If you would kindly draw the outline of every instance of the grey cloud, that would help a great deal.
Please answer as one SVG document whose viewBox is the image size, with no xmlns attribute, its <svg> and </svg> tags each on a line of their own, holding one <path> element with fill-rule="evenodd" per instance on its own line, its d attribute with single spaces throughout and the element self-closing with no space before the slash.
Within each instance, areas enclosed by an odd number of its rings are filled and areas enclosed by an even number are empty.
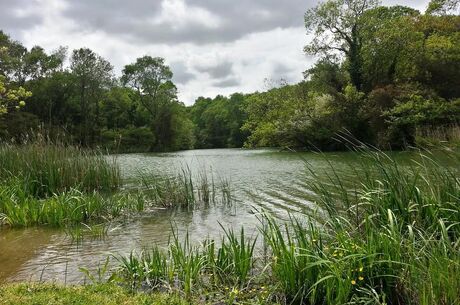
<svg viewBox="0 0 460 305">
<path fill-rule="evenodd" d="M 240 85 L 241 84 L 240 80 L 234 77 L 230 77 L 232 78 L 222 80 L 220 81 L 213 82 L 213 86 L 221 88 L 235 87 Z"/>
<path fill-rule="evenodd" d="M 235 0 L 185 0 L 187 5 L 205 10 L 220 21 L 218 27 L 207 27 L 198 23 L 191 23 L 183 27 L 177 27 L 168 23 L 153 25 L 149 22 L 160 14 L 162 1 L 156 0 L 104 0 L 100 1 L 88 0 L 65 0 L 67 4 L 65 15 L 72 19 L 80 25 L 84 25 L 87 30 L 102 30 L 110 34 L 120 35 L 126 38 L 147 44 L 152 43 L 194 43 L 198 44 L 233 41 L 247 34 L 270 30 L 277 28 L 299 27 L 303 25 L 303 15 L 307 7 L 308 1 L 300 0 L 281 1 L 277 0 L 253 0 L 249 1 Z"/>
<path fill-rule="evenodd" d="M 182 27 L 178 27 L 174 24 L 164 22 L 154 25 L 150 21 L 158 17 L 161 12 L 162 3 L 167 0 L 78 0 L 63 0 L 68 4 L 64 14 L 80 25 L 84 26 L 86 30 L 101 30 L 113 35 L 118 35 L 123 38 L 142 44 L 169 43 L 187 43 L 202 44 L 233 41 L 243 37 L 248 34 L 272 30 L 278 28 L 303 27 L 303 17 L 306 10 L 317 3 L 316 1 L 296 0 L 281 1 L 277 0 L 253 0 L 249 1 L 237 0 L 182 0 L 189 6 L 207 11 L 219 20 L 219 25 L 215 27 L 208 27 L 200 23 L 190 22 Z M 382 3 L 388 5 L 400 4 L 422 8 L 427 0 L 410 0 L 404 1 L 386 0 Z"/>
<path fill-rule="evenodd" d="M 37 9 L 39 5 L 38 1 L 34 0 L 13 0 L 15 1 L 7 0 L 0 0 L 1 15 L 0 22 L 0 29 L 15 37 L 19 36 L 19 32 L 22 30 L 25 30 L 42 23 L 43 17 L 39 14 Z M 25 8 L 29 11 L 24 11 Z"/>
<path fill-rule="evenodd" d="M 223 78 L 227 77 L 232 74 L 233 66 L 234 65 L 230 62 L 226 61 L 223 62 L 213 66 L 196 66 L 195 69 L 203 73 L 207 73 L 213 78 L 220 79 L 218 78 Z"/>
<path fill-rule="evenodd" d="M 276 63 L 273 69 L 273 72 L 275 76 L 284 76 L 291 73 L 293 70 L 293 69 L 281 63 Z"/>
<path fill-rule="evenodd" d="M 175 83 L 182 84 L 186 84 L 190 81 L 196 78 L 196 77 L 193 73 L 189 72 L 188 68 L 183 61 L 179 61 L 175 62 L 171 62 L 170 66 L 173 73 L 173 80 Z"/>
</svg>

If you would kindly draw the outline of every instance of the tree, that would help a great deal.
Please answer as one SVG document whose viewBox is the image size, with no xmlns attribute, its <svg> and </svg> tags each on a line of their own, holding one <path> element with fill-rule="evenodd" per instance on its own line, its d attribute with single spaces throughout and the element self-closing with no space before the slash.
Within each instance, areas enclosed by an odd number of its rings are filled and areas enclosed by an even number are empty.
<svg viewBox="0 0 460 305">
<path fill-rule="evenodd" d="M 164 63 L 164 59 L 158 57 L 154 58 L 150 56 L 143 56 L 145 57 L 138 58 L 135 63 L 124 67 L 122 79 L 123 84 L 136 90 L 140 98 L 140 101 L 147 111 L 154 115 L 163 96 L 171 95 L 170 90 L 175 90 L 171 86 L 171 80 L 173 75 L 169 67 Z"/>
<path fill-rule="evenodd" d="M 180 105 L 177 99 L 177 89 L 171 80 L 173 75 L 170 69 L 165 63 L 163 58 L 146 56 L 137 59 L 135 63 L 125 66 L 121 80 L 124 85 L 135 90 L 140 104 L 147 110 L 150 115 L 150 124 L 154 137 L 151 150 L 159 151 L 173 149 L 175 140 L 179 136 L 178 131 L 184 129 L 174 127 L 174 123 L 179 121 L 175 120 L 179 114 L 177 105 Z"/>
<path fill-rule="evenodd" d="M 80 114 L 82 123 L 80 130 L 80 138 L 83 144 L 87 145 L 93 143 L 100 123 L 100 100 L 105 89 L 108 89 L 112 81 L 113 75 L 113 68 L 110 63 L 89 49 L 84 48 L 73 51 L 71 59 L 71 70 L 76 82 L 79 94 L 80 108 Z"/>
<path fill-rule="evenodd" d="M 360 18 L 367 10 L 372 9 L 378 6 L 379 0 L 329 0 L 307 11 L 305 15 L 305 26 L 309 34 L 313 34 L 314 38 L 305 48 L 306 53 L 314 55 L 325 55 L 330 57 L 339 54 L 345 55 L 348 62 L 348 70 L 352 83 L 357 89 L 361 89 L 362 81 L 362 76 L 361 65 L 362 67 L 361 49 L 362 43 L 360 34 L 361 30 Z"/>
<path fill-rule="evenodd" d="M 66 54 L 66 48 L 61 47 L 55 51 L 48 55 L 42 47 L 35 46 L 29 50 L 20 43 L 21 42 L 14 41 L 7 35 L 0 31 L 0 74 L 4 75 L 8 80 L 12 81 L 21 86 L 25 85 L 26 81 L 30 80 L 34 80 L 48 76 L 54 72 L 62 69 Z"/>
<path fill-rule="evenodd" d="M 420 17 L 420 12 L 411 8 L 400 6 L 384 7 L 382 6 L 366 11 L 360 19 L 361 29 L 360 33 L 362 43 L 361 48 L 362 68 L 363 84 L 362 89 L 368 93 L 378 86 L 385 86 L 392 83 L 397 79 L 415 77 L 416 71 L 414 68 L 416 54 L 422 53 L 420 41 L 424 37 L 414 29 L 414 20 Z"/>
</svg>

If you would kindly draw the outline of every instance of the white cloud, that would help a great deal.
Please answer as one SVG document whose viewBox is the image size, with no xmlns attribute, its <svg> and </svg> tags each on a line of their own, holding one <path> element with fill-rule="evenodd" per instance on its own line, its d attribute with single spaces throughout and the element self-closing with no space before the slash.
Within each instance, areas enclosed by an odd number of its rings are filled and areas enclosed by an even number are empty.
<svg viewBox="0 0 460 305">
<path fill-rule="evenodd" d="M 166 24 L 170 25 L 173 30 L 177 30 L 192 25 L 201 25 L 210 28 L 217 28 L 221 23 L 220 19 L 207 10 L 206 9 L 186 4 L 183 0 L 163 0 L 161 6 L 161 13 L 156 17 L 152 17 L 152 24 L 157 25 Z"/>
</svg>

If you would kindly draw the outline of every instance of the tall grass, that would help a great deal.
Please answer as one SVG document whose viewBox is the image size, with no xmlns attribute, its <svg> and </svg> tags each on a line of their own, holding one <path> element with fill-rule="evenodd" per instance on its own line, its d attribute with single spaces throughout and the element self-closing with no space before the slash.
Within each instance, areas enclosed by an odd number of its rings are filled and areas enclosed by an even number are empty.
<svg viewBox="0 0 460 305">
<path fill-rule="evenodd" d="M 438 147 L 447 145 L 453 147 L 460 147 L 460 125 L 456 124 L 451 125 L 434 127 L 433 126 L 427 127 L 420 127 L 416 128 L 415 140 L 417 147 Z"/>
<path fill-rule="evenodd" d="M 81 191 L 112 191 L 120 185 L 120 175 L 118 167 L 105 156 L 95 151 L 89 151 L 74 147 L 55 144 L 38 143 L 19 146 L 5 145 L 0 146 L 0 182 L 4 185 L 12 184 L 20 188 L 25 193 L 41 198 L 64 192 L 71 189 L 77 189 Z"/>
<path fill-rule="evenodd" d="M 146 285 L 152 288 L 158 288 L 177 289 L 184 292 L 185 296 L 189 297 L 193 295 L 194 290 L 200 290 L 204 286 L 214 290 L 215 285 L 231 285 L 237 287 L 245 287 L 249 283 L 254 271 L 254 256 L 255 240 L 248 239 L 242 229 L 238 235 L 231 231 L 227 231 L 220 245 L 211 240 L 206 240 L 200 245 L 191 245 L 188 233 L 182 241 L 175 232 L 168 248 L 162 251 L 158 247 L 154 247 L 150 250 L 145 250 L 138 254 L 134 252 L 127 256 L 115 256 L 119 262 L 119 276 L 133 288 L 138 288 Z"/>
<path fill-rule="evenodd" d="M 307 182 L 316 193 L 316 202 L 329 216 L 325 219 L 315 219 L 321 226 L 309 224 L 315 229 L 302 232 L 296 222 L 290 224 L 284 235 L 280 233 L 277 226 L 272 223 L 266 235 L 272 250 L 288 262 L 275 265 L 273 270 L 284 283 L 284 290 L 287 295 L 296 300 L 308 298 L 310 304 L 320 304 L 322 300 L 312 299 L 319 289 L 327 304 L 354 300 L 375 299 L 376 294 L 382 303 L 397 304 L 454 304 L 460 301 L 460 281 L 453 278 L 459 278 L 460 222 L 460 182 L 458 168 L 448 166 L 437 160 L 429 153 L 422 153 L 407 164 L 401 164 L 388 154 L 366 150 L 359 150 L 360 163 L 351 165 L 359 183 L 350 187 L 331 166 L 328 170 L 326 182 L 313 168 L 309 167 L 311 178 Z M 305 270 L 310 270 L 329 262 L 330 257 L 324 258 L 327 251 L 319 251 L 301 237 L 322 240 L 320 249 L 334 249 L 336 257 L 342 255 L 343 259 L 333 263 L 334 268 L 345 262 L 350 267 L 343 270 L 340 277 L 315 271 L 318 279 L 313 278 L 306 286 L 299 284 L 308 282 L 303 278 L 290 278 L 297 263 Z M 356 265 L 350 259 L 363 267 L 363 286 L 350 270 L 356 270 Z M 333 278 L 354 281 L 351 287 L 328 283 Z M 458 155 L 452 151 L 450 156 L 458 165 Z M 340 289 L 332 299 L 330 289 Z M 304 257 L 318 262 L 303 263 Z M 310 272 L 304 271 L 302 275 L 307 276 Z M 320 239 L 316 237 L 322 231 Z"/>
</svg>

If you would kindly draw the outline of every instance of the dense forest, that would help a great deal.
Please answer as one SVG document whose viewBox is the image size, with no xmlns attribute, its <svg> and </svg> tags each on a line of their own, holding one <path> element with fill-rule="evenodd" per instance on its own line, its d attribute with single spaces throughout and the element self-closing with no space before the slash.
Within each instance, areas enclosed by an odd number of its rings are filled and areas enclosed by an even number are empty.
<svg viewBox="0 0 460 305">
<path fill-rule="evenodd" d="M 38 130 L 47 136 L 90 147 L 101 147 L 117 151 L 165 151 L 199 148 L 246 147 L 262 147 L 319 148 L 325 150 L 341 149 L 343 145 L 335 140 L 337 134 L 346 130 L 357 139 L 384 149 L 398 149 L 413 145 L 437 144 L 445 141 L 453 143 L 460 143 L 460 17 L 455 13 L 458 8 L 458 1 L 446 0 L 432 0 L 425 13 L 403 6 L 381 7 L 377 1 L 352 1 L 330 0 L 307 11 L 305 15 L 306 33 L 314 37 L 305 48 L 306 54 L 315 55 L 318 62 L 304 72 L 304 80 L 297 84 L 286 84 L 282 81 L 276 82 L 267 91 L 248 94 L 236 93 L 228 97 L 198 98 L 192 106 L 186 106 L 177 98 L 177 89 L 172 80 L 173 74 L 163 58 L 144 56 L 125 66 L 120 77 L 116 76 L 112 64 L 87 47 L 71 51 L 63 47 L 49 53 L 39 46 L 28 49 L 0 30 L 0 138 L 4 141 L 23 142 Z"/>
</svg>

